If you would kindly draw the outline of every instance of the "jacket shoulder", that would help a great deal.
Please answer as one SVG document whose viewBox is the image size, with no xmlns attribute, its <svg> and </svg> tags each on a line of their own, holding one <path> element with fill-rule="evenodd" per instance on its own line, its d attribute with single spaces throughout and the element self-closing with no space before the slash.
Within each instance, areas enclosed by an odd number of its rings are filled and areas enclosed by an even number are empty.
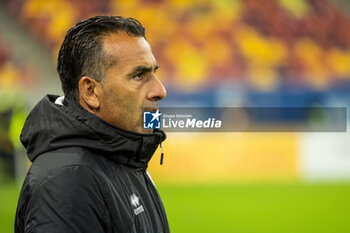
<svg viewBox="0 0 350 233">
<path fill-rule="evenodd" d="M 108 212 L 105 203 L 104 193 L 106 189 L 96 171 L 95 165 L 90 163 L 89 158 L 86 158 L 76 151 L 71 150 L 60 150 L 43 154 L 35 160 L 29 172 L 23 185 L 22 190 L 17 209 L 16 222 L 16 232 L 27 232 L 27 230 L 37 232 L 68 232 L 71 227 L 82 230 L 84 232 L 101 232 L 108 224 Z M 90 223 L 90 229 L 85 228 L 86 222 Z M 25 231 L 17 230 L 24 227 Z"/>
<path fill-rule="evenodd" d="M 78 147 L 67 147 L 69 148 L 64 148 L 44 153 L 36 158 L 32 164 L 30 171 L 32 175 L 38 176 L 38 178 L 42 178 L 56 171 L 65 167 L 74 165 L 89 168 L 92 170 L 96 169 L 97 165 L 94 157 L 89 154 L 88 151 Z"/>
</svg>

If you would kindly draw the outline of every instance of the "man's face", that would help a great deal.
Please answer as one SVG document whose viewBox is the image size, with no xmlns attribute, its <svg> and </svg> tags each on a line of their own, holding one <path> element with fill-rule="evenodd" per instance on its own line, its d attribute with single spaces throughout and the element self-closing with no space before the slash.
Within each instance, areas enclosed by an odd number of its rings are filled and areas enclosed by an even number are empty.
<svg viewBox="0 0 350 233">
<path fill-rule="evenodd" d="M 166 90 L 155 74 L 158 66 L 152 53 L 151 48 L 147 41 L 142 37 L 132 37 L 122 32 L 109 35 L 103 41 L 103 46 L 109 57 L 114 63 L 106 70 L 106 75 L 103 80 L 102 87 L 103 92 L 100 101 L 100 111 L 96 114 L 106 121 L 116 126 L 129 131 L 141 133 L 150 133 L 153 131 L 143 129 L 142 124 L 142 114 L 144 108 L 155 112 L 158 107 L 157 101 L 166 97 Z"/>
</svg>

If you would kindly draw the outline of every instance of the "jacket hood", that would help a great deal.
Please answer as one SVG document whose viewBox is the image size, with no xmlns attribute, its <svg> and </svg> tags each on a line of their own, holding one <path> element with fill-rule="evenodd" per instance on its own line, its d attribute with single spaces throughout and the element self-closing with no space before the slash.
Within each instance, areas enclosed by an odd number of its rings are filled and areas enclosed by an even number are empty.
<svg viewBox="0 0 350 233">
<path fill-rule="evenodd" d="M 96 151 L 103 156 L 107 156 L 116 162 L 135 167 L 146 167 L 149 161 L 160 143 L 165 140 L 166 136 L 164 132 L 160 130 L 156 130 L 150 134 L 142 134 L 127 131 L 110 124 L 86 110 L 77 103 L 65 98 L 62 104 L 55 102 L 58 96 L 52 95 L 47 95 L 35 106 L 29 115 L 22 130 L 20 139 L 26 149 L 29 160 L 33 162 L 40 154 L 50 151 L 65 147 L 84 147 Z"/>
</svg>

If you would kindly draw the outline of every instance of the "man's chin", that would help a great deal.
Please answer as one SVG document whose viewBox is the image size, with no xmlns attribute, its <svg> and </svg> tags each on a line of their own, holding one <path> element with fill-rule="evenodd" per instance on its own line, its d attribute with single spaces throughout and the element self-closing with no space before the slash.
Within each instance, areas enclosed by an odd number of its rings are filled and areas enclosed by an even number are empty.
<svg viewBox="0 0 350 233">
<path fill-rule="evenodd" d="M 153 129 L 143 129 L 142 127 L 141 132 L 141 133 L 146 134 L 148 134 L 153 133 Z"/>
</svg>

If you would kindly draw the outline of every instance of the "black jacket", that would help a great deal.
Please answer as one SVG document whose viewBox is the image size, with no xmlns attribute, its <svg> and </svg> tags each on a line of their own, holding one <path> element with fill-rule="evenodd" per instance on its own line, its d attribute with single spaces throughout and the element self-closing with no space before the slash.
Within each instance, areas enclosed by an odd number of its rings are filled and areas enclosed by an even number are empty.
<svg viewBox="0 0 350 233">
<path fill-rule="evenodd" d="M 102 232 L 125 233 L 145 232 L 152 233 L 169 232 L 168 222 L 162 202 L 154 185 L 146 170 L 148 163 L 157 147 L 165 138 L 165 134 L 161 131 L 156 131 L 151 134 L 141 134 L 129 132 L 113 126 L 87 111 L 74 101 L 64 100 L 64 105 L 55 104 L 56 96 L 49 95 L 39 102 L 34 108 L 28 117 L 21 134 L 21 141 L 26 148 L 29 159 L 33 162 L 24 182 L 18 203 L 15 224 L 15 232 L 55 233 L 77 232 L 84 233 L 98 233 Z"/>
</svg>

